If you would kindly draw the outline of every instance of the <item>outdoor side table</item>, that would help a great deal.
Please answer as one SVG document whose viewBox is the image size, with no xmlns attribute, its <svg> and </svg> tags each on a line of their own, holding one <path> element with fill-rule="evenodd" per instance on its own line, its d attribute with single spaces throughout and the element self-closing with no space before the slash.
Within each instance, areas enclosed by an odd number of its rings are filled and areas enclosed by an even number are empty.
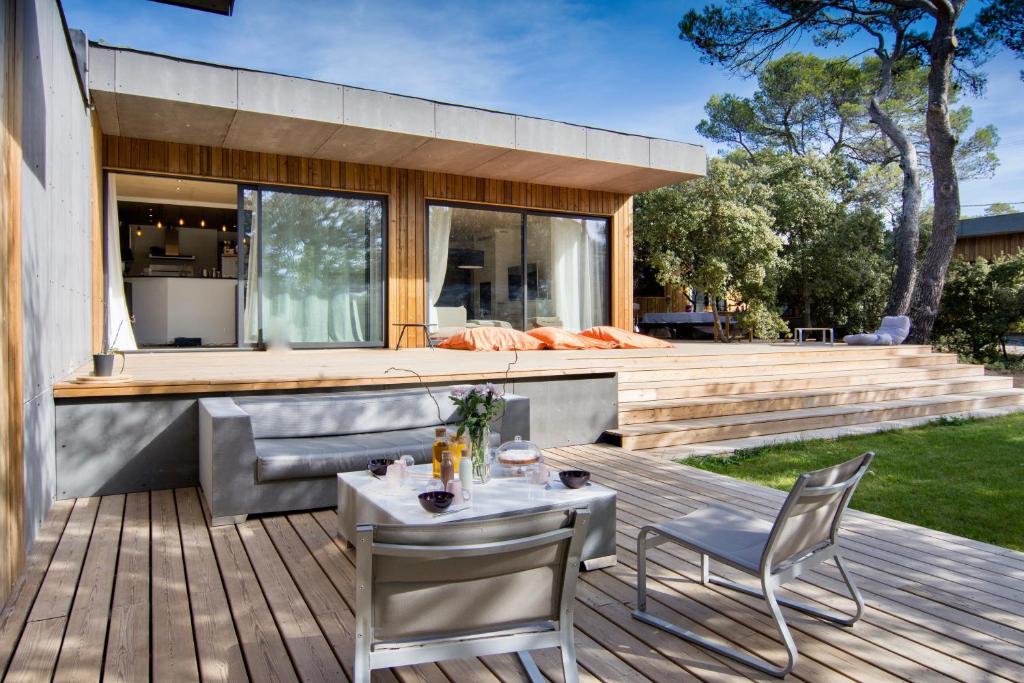
<svg viewBox="0 0 1024 683">
<path fill-rule="evenodd" d="M 834 329 L 826 327 L 799 327 L 795 329 L 796 335 L 796 344 L 802 344 L 805 340 L 805 333 L 810 332 L 822 332 L 822 343 L 826 342 L 830 345 L 834 345 Z"/>
<path fill-rule="evenodd" d="M 525 478 L 496 478 L 485 484 L 474 484 L 470 504 L 455 501 L 451 508 L 462 510 L 438 515 L 428 513 L 421 508 L 417 497 L 423 486 L 430 479 L 432 464 L 410 467 L 415 486 L 404 486 L 397 491 L 390 489 L 386 480 L 376 478 L 366 470 L 338 474 L 338 530 L 340 537 L 351 544 L 355 539 L 357 526 L 361 524 L 439 524 L 477 519 L 487 519 L 558 508 L 587 507 L 592 514 L 580 561 L 586 571 L 612 566 L 616 563 L 615 525 L 616 517 L 616 491 L 594 483 L 579 489 L 568 489 L 560 482 L 556 473 L 552 473 L 548 487 L 530 483 Z"/>
<path fill-rule="evenodd" d="M 399 327 L 401 328 L 395 347 L 395 350 L 400 349 L 402 341 L 406 333 L 407 329 L 411 327 L 423 329 L 425 335 L 427 339 L 428 348 L 433 348 L 433 344 L 430 339 L 429 333 L 431 327 L 436 325 L 433 323 L 404 322 L 398 322 L 396 323 L 392 323 L 392 326 Z"/>
</svg>

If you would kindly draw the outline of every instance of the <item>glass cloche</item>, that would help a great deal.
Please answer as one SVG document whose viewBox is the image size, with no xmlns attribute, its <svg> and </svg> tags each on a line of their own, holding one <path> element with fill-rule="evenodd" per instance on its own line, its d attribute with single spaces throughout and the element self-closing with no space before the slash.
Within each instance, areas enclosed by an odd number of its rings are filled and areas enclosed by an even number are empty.
<svg viewBox="0 0 1024 683">
<path fill-rule="evenodd" d="M 531 441 L 524 440 L 518 434 L 513 441 L 506 442 L 497 448 L 495 459 L 502 470 L 501 474 L 505 476 L 524 476 L 529 469 L 543 462 L 543 455 L 539 447 Z"/>
</svg>

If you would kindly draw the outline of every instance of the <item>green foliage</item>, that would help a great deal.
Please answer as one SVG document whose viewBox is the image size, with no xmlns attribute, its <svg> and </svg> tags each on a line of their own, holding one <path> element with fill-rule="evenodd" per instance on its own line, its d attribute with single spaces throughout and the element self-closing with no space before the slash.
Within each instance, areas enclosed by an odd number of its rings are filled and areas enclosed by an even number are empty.
<svg viewBox="0 0 1024 683">
<path fill-rule="evenodd" d="M 1024 321 L 1024 251 L 1012 257 L 1001 257 L 992 262 L 982 259 L 974 261 L 956 260 L 950 265 L 935 330 L 940 346 L 979 361 L 990 361 L 1001 355 L 1006 358 L 1005 344 L 1008 336 L 1013 329 Z"/>
<path fill-rule="evenodd" d="M 1006 215 L 1016 213 L 1019 211 L 1013 206 L 1007 203 L 998 202 L 990 205 L 985 209 L 984 214 L 986 216 Z"/>
<path fill-rule="evenodd" d="M 788 491 L 799 474 L 832 465 L 869 450 L 877 453 L 868 476 L 863 479 L 850 505 L 859 510 L 1024 551 L 1024 475 L 1024 414 L 983 420 L 950 420 L 913 429 L 775 445 L 739 452 L 728 458 L 711 457 L 682 461 L 686 464 Z"/>
<path fill-rule="evenodd" d="M 734 297 L 758 311 L 758 330 L 780 329 L 778 314 L 773 311 L 774 293 L 770 285 L 771 277 L 780 264 L 779 255 L 783 242 L 772 230 L 773 219 L 768 210 L 771 190 L 759 177 L 756 168 L 723 159 L 710 161 L 708 177 L 641 194 L 636 199 L 634 216 L 635 236 L 639 252 L 645 254 L 660 284 L 694 288 L 719 298 Z"/>
</svg>

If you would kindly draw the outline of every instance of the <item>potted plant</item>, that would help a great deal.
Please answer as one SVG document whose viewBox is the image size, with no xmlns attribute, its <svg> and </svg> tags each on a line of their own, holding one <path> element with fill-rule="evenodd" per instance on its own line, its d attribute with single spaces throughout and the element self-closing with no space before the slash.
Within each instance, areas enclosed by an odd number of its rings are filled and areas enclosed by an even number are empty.
<svg viewBox="0 0 1024 683">
<path fill-rule="evenodd" d="M 115 356 L 120 355 L 122 359 L 122 365 L 121 370 L 123 373 L 125 360 L 124 354 L 115 347 L 108 341 L 101 353 L 93 354 L 93 375 L 99 377 L 108 377 L 113 375 Z M 115 340 L 118 338 L 123 324 L 123 320 L 113 338 Z"/>
<path fill-rule="evenodd" d="M 488 454 L 491 432 L 491 423 L 500 413 L 504 405 L 504 392 L 492 383 L 468 387 L 458 387 L 452 390 L 450 398 L 459 409 L 461 417 L 457 433 L 458 438 L 468 433 L 470 445 L 470 453 L 474 480 L 485 484 L 490 478 L 490 463 Z"/>
</svg>

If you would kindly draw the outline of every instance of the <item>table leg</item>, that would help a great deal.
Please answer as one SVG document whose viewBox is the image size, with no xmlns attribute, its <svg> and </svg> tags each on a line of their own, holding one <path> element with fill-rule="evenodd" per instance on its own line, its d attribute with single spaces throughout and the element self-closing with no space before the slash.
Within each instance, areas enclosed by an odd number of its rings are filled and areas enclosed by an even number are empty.
<svg viewBox="0 0 1024 683">
<path fill-rule="evenodd" d="M 398 338 L 396 343 L 395 350 L 399 350 L 401 346 L 401 343 L 407 328 L 405 325 L 401 325 L 401 330 Z"/>
</svg>

